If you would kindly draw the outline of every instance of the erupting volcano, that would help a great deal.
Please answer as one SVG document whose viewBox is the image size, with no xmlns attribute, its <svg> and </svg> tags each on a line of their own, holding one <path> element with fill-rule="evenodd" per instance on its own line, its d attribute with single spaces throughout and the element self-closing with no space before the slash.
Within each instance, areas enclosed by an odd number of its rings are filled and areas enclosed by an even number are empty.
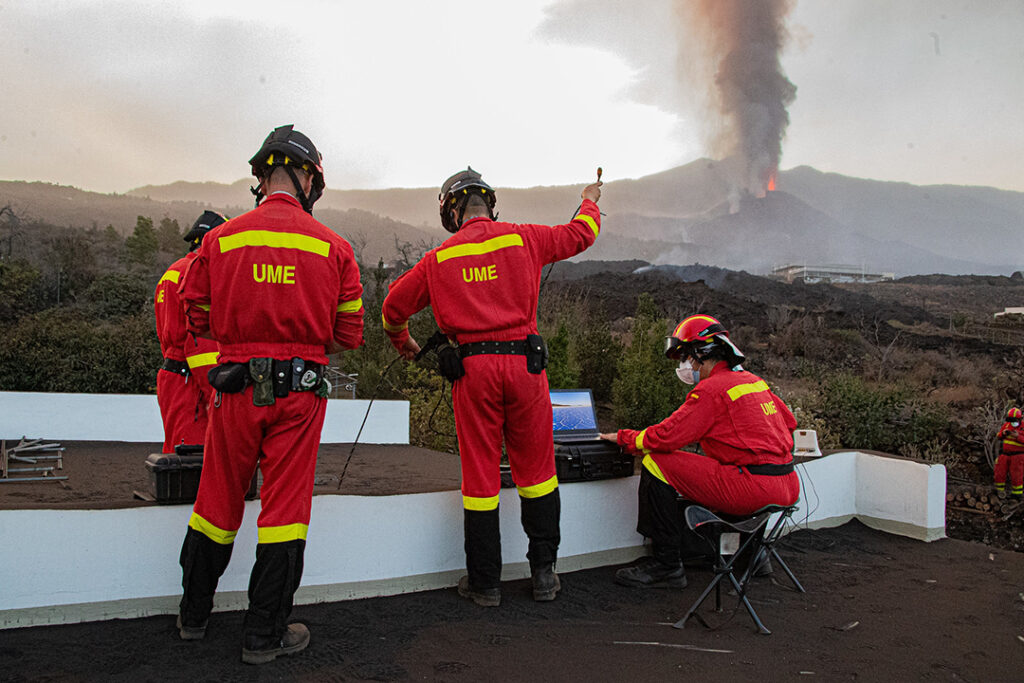
<svg viewBox="0 0 1024 683">
<path fill-rule="evenodd" d="M 775 189 L 775 178 L 781 155 L 781 145 L 789 120 L 786 108 L 795 100 L 796 88 L 784 75 L 780 61 L 780 53 L 788 36 L 783 23 L 793 4 L 788 0 L 677 0 L 676 6 L 682 29 L 696 37 L 698 50 L 683 40 L 680 49 L 680 68 L 702 85 L 714 123 L 709 133 L 710 153 L 726 162 L 734 196 L 750 195 L 761 197 Z"/>
</svg>

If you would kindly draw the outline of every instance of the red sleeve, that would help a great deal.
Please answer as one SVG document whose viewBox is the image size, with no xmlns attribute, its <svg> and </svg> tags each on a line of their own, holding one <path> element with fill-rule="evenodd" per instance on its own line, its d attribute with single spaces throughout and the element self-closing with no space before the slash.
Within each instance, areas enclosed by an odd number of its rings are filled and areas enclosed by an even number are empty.
<svg viewBox="0 0 1024 683">
<path fill-rule="evenodd" d="M 383 328 L 396 349 L 401 349 L 405 341 L 409 338 L 408 321 L 412 315 L 426 307 L 430 303 L 424 261 L 431 257 L 433 252 L 429 252 L 426 256 L 410 270 L 403 274 L 390 285 L 388 293 L 382 305 Z"/>
<path fill-rule="evenodd" d="M 633 453 L 664 452 L 671 452 L 700 440 L 710 429 L 714 420 L 714 411 L 711 398 L 701 399 L 701 392 L 695 389 L 691 391 L 683 405 L 662 422 L 639 431 L 627 429 L 618 430 L 618 443 Z"/>
<path fill-rule="evenodd" d="M 359 270 L 351 247 L 347 245 L 347 249 L 339 250 L 342 259 L 341 268 L 341 285 L 337 305 L 337 311 L 333 331 L 333 338 L 336 344 L 345 349 L 354 349 L 363 344 L 364 311 L 362 301 L 363 289 L 360 280 Z"/>
<path fill-rule="evenodd" d="M 594 202 L 584 199 L 577 214 L 569 224 L 554 226 L 523 226 L 538 260 L 542 265 L 568 258 L 580 253 L 592 245 L 599 234 L 601 218 L 599 209 Z"/>
<path fill-rule="evenodd" d="M 181 276 L 181 270 L 172 266 L 161 278 L 154 295 L 154 309 L 157 335 L 160 342 L 163 354 L 167 357 L 179 360 L 183 358 L 185 343 L 188 337 L 178 295 L 178 286 Z"/>
<path fill-rule="evenodd" d="M 187 330 L 196 335 L 205 335 L 209 332 L 210 324 L 210 286 L 208 264 L 205 256 L 207 240 L 200 249 L 196 258 L 191 261 L 182 276 L 183 280 L 179 285 L 178 294 L 184 309 L 187 320 Z"/>
</svg>

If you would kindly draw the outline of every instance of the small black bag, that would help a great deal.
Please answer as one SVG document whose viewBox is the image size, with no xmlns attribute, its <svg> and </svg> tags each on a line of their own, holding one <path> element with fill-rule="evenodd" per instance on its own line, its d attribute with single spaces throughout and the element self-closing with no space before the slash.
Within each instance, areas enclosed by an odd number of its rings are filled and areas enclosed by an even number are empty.
<svg viewBox="0 0 1024 683">
<path fill-rule="evenodd" d="M 213 388 L 222 393 L 241 393 L 249 383 L 249 373 L 247 365 L 239 363 L 228 363 L 213 367 L 208 373 L 208 379 Z"/>
<path fill-rule="evenodd" d="M 444 342 L 436 351 L 438 359 L 438 372 L 447 380 L 453 383 L 465 375 L 465 371 L 462 360 L 457 349 Z"/>
<path fill-rule="evenodd" d="M 532 374 L 541 374 L 548 364 L 549 354 L 546 344 L 540 334 L 529 334 L 526 339 L 527 347 L 526 356 L 528 372 Z"/>
</svg>

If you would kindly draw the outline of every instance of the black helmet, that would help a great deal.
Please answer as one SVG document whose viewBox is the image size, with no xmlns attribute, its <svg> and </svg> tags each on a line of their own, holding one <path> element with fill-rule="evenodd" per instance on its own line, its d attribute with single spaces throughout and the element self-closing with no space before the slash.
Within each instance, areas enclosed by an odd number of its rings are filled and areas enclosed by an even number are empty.
<svg viewBox="0 0 1024 683">
<path fill-rule="evenodd" d="M 275 128 L 264 141 L 260 149 L 249 161 L 254 176 L 262 182 L 274 167 L 283 166 L 291 177 L 301 204 L 306 211 L 311 213 L 313 205 L 322 194 L 325 184 L 322 166 L 322 156 L 317 150 L 310 139 L 300 132 L 294 130 L 292 124 Z M 292 168 L 298 167 L 312 174 L 312 187 L 308 198 L 303 192 Z M 258 204 L 263 195 L 262 188 L 251 188 Z"/>
<path fill-rule="evenodd" d="M 189 251 L 193 251 L 199 248 L 205 235 L 211 230 L 227 221 L 229 219 L 218 212 L 207 210 L 197 219 L 190 230 L 184 235 L 183 239 L 190 244 Z"/>
<path fill-rule="evenodd" d="M 461 226 L 465 205 L 465 200 L 472 194 L 477 194 L 483 197 L 487 203 L 489 216 L 493 220 L 498 216 L 493 211 L 496 201 L 494 190 L 482 180 L 482 175 L 468 167 L 465 171 L 458 172 L 450 177 L 443 183 L 439 196 L 439 209 L 442 225 L 449 233 L 456 233 Z M 457 219 L 453 215 L 455 211 L 459 212 Z"/>
</svg>

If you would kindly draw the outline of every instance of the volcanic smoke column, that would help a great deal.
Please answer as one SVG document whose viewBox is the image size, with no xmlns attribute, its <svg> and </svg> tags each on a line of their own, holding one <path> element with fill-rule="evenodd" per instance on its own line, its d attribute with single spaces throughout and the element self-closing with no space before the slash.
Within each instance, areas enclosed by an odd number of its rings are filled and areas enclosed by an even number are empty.
<svg viewBox="0 0 1024 683">
<path fill-rule="evenodd" d="M 787 0 L 675 0 L 684 33 L 699 43 L 691 47 L 684 42 L 680 52 L 680 65 L 708 95 L 713 120 L 709 130 L 711 154 L 729 161 L 734 189 L 762 197 L 773 185 L 781 153 L 781 145 L 789 120 L 786 108 L 795 100 L 796 88 L 782 72 L 779 55 L 788 35 L 783 23 L 793 4 Z"/>
</svg>

